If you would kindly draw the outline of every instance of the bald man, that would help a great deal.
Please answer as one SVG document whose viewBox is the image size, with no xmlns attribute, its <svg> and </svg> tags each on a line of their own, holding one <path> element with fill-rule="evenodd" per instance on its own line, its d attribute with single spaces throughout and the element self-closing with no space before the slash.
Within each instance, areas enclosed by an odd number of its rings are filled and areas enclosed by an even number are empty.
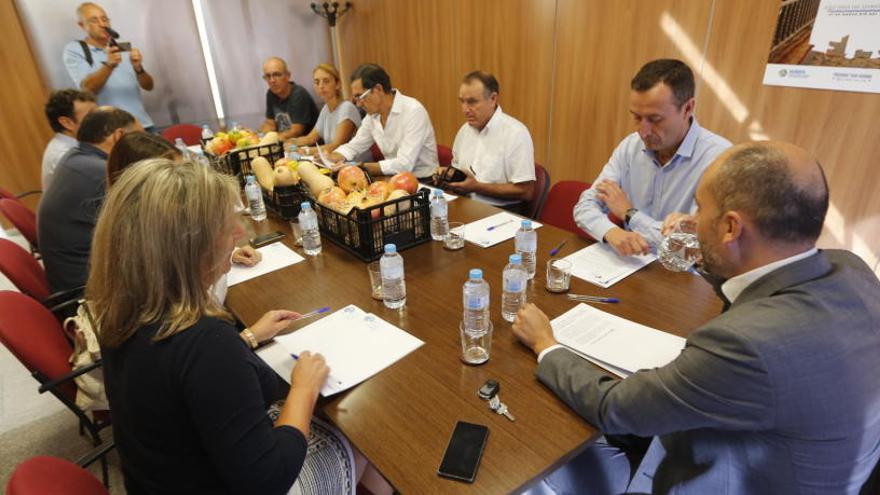
<svg viewBox="0 0 880 495">
<path fill-rule="evenodd" d="M 278 57 L 270 57 L 263 65 L 263 79 L 267 82 L 268 88 L 266 95 L 266 119 L 260 128 L 261 132 L 278 131 L 280 139 L 288 139 L 308 134 L 314 126 L 318 116 L 318 110 L 313 100 L 306 90 L 291 80 L 290 75 L 286 62 Z"/>
<path fill-rule="evenodd" d="M 605 435 L 605 439 L 543 481 L 538 490 L 560 493 L 619 493 L 624 491 L 687 494 L 811 494 L 815 493 L 858 494 L 880 457 L 880 381 L 876 377 L 880 343 L 880 282 L 864 262 L 850 252 L 815 249 L 828 206 L 828 188 L 820 165 L 802 149 L 786 143 L 763 142 L 739 145 L 718 156 L 701 179 L 696 190 L 698 235 L 706 271 L 723 282 L 719 288 L 731 304 L 728 310 L 689 334 L 684 351 L 667 366 L 638 372 L 622 380 L 612 377 L 556 343 L 548 318 L 533 304 L 521 309 L 513 326 L 514 333 L 538 355 L 537 378 Z M 653 438 L 631 481 L 627 452 L 613 446 L 626 434 Z"/>
</svg>

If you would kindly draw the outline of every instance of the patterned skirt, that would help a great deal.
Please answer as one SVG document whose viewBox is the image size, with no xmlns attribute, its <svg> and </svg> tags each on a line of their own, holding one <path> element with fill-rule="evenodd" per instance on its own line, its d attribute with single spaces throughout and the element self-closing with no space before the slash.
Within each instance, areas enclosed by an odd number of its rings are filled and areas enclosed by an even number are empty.
<svg viewBox="0 0 880 495">
<path fill-rule="evenodd" d="M 289 490 L 288 495 L 303 495 L 346 494 L 355 495 L 356 487 L 355 479 L 356 470 L 352 448 L 346 438 L 336 429 L 324 421 L 313 417 L 310 426 L 307 453 L 301 472 Z M 268 413 L 273 422 L 278 418 L 283 402 L 278 402 L 270 406 Z"/>
</svg>

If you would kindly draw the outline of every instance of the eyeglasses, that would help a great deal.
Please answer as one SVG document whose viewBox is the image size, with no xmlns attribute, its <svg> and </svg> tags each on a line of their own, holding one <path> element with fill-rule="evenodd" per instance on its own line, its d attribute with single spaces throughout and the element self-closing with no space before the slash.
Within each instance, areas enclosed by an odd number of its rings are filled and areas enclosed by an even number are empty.
<svg viewBox="0 0 880 495">
<path fill-rule="evenodd" d="M 363 102 L 365 98 L 369 95 L 373 88 L 371 88 L 359 95 L 355 96 L 355 100 L 360 103 L 361 102 Z"/>
<path fill-rule="evenodd" d="M 268 81 L 274 79 L 279 79 L 285 76 L 286 73 L 278 72 L 274 72 L 270 73 L 264 73 L 262 77 L 264 80 Z"/>
<path fill-rule="evenodd" d="M 85 21 L 88 24 L 92 25 L 96 25 L 100 23 L 103 24 L 109 24 L 110 20 L 108 17 L 104 16 L 104 17 L 97 18 L 99 17 L 94 17 L 90 18 Z"/>
</svg>

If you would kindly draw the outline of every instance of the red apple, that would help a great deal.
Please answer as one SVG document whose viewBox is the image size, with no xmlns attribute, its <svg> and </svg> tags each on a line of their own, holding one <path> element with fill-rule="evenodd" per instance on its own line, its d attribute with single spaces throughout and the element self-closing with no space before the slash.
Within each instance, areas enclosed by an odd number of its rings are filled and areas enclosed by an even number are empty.
<svg viewBox="0 0 880 495">
<path fill-rule="evenodd" d="M 329 205 L 333 203 L 344 203 L 346 199 L 346 193 L 340 188 L 335 186 L 328 188 L 324 189 L 318 196 L 318 202 L 325 205 Z"/>
<path fill-rule="evenodd" d="M 393 189 L 398 190 L 404 190 L 408 192 L 408 194 L 414 194 L 418 188 L 418 181 L 415 175 L 410 172 L 402 172 L 393 176 L 389 181 L 389 182 Z"/>
<path fill-rule="evenodd" d="M 375 198 L 379 200 L 379 202 L 384 202 L 392 190 L 390 185 L 386 182 L 382 181 L 378 181 L 371 184 L 368 189 L 367 194 L 368 197 Z"/>
<path fill-rule="evenodd" d="M 338 184 L 346 193 L 350 193 L 353 191 L 361 191 L 367 189 L 367 182 L 365 174 L 359 167 L 353 166 L 345 166 L 338 172 L 337 179 Z"/>
</svg>

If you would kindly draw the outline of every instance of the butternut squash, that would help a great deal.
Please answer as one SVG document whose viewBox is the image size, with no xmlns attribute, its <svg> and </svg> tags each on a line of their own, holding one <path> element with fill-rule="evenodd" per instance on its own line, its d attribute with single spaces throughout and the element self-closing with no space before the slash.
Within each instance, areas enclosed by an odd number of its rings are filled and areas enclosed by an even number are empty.
<svg viewBox="0 0 880 495">
<path fill-rule="evenodd" d="M 297 170 L 301 179 L 308 187 L 313 197 L 317 197 L 323 190 L 334 186 L 334 182 L 331 178 L 320 173 L 318 169 L 314 164 L 304 161 L 300 161 Z"/>
<path fill-rule="evenodd" d="M 270 192 L 272 192 L 274 188 L 274 180 L 273 167 L 266 158 L 260 156 L 253 159 L 250 166 L 262 188 Z"/>
</svg>

